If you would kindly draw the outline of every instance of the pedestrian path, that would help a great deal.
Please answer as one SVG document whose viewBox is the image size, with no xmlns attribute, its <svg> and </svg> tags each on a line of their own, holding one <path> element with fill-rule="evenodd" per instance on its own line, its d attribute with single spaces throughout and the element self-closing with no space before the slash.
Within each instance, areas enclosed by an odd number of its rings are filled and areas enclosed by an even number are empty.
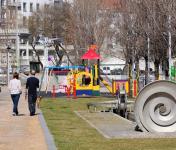
<svg viewBox="0 0 176 150">
<path fill-rule="evenodd" d="M 24 99 L 24 95 L 22 93 L 19 103 L 19 116 L 12 116 L 12 103 L 7 87 L 2 87 L 2 91 L 0 94 L 0 150 L 46 150 L 48 149 L 47 140 L 46 142 L 45 134 L 41 126 L 41 124 L 39 120 L 40 115 L 43 115 L 37 111 L 38 115 L 33 116 L 29 116 L 28 106 L 27 104 L 27 100 Z"/>
<path fill-rule="evenodd" d="M 111 139 L 127 139 L 132 138 L 130 139 L 136 138 L 134 139 L 147 138 L 176 138 L 176 134 L 174 133 L 153 133 L 145 132 L 135 131 L 136 123 L 128 120 L 117 115 L 111 112 L 97 112 L 79 111 L 75 111 L 76 114 L 94 128 L 101 134 L 106 138 Z"/>
</svg>

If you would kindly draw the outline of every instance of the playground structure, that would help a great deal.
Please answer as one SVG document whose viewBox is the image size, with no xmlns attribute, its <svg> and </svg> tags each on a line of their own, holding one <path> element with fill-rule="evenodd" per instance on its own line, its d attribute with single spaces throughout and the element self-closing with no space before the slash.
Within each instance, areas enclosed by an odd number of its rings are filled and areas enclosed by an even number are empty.
<svg viewBox="0 0 176 150">
<path fill-rule="evenodd" d="M 67 94 L 67 96 L 69 96 L 73 95 L 74 97 L 82 95 L 95 96 L 99 96 L 100 94 L 100 80 L 103 84 L 114 97 L 120 89 L 121 87 L 125 88 L 126 92 L 129 93 L 129 81 L 127 80 L 111 80 L 108 82 L 106 77 L 106 79 L 101 76 L 100 77 L 99 64 L 100 55 L 96 54 L 95 50 L 90 48 L 86 53 L 82 56 L 83 64 L 82 66 L 66 66 L 62 67 L 50 66 L 44 68 L 44 72 L 42 76 L 40 88 L 40 92 L 42 89 L 43 84 L 44 86 L 44 91 L 46 92 L 51 91 L 53 97 L 55 97 L 59 92 Z M 98 63 L 92 66 L 87 66 L 83 63 L 85 59 L 92 60 L 92 59 L 96 59 Z M 59 75 L 64 72 L 68 75 L 59 79 Z M 53 76 L 55 82 L 51 83 L 51 79 Z M 136 94 L 134 96 L 138 95 L 137 94 L 137 88 L 135 91 Z"/>
<path fill-rule="evenodd" d="M 64 93 L 68 96 L 72 96 L 70 95 L 77 96 L 84 95 L 95 96 L 99 96 L 100 94 L 100 87 L 98 75 L 98 70 L 97 65 L 95 65 L 90 67 L 82 66 L 76 66 L 58 67 L 52 66 L 54 67 L 46 67 L 44 68 L 44 72 L 42 76 L 40 88 L 40 92 L 41 90 L 42 85 L 44 88 L 43 88 L 45 92 L 51 91 L 52 94 L 53 92 L 53 97 L 55 97 L 57 93 L 62 92 L 60 93 Z M 116 95 L 118 90 L 120 90 L 120 88 L 125 87 L 127 92 L 128 92 L 128 80 L 112 80 L 112 85 L 109 85 L 104 79 L 100 77 L 102 82 L 110 92 L 112 95 Z M 59 79 L 60 74 L 64 73 L 68 74 L 66 76 Z M 51 82 L 51 80 L 54 80 L 54 83 Z M 67 70 L 65 71 L 62 70 Z"/>
<path fill-rule="evenodd" d="M 70 72 L 67 76 L 67 93 L 73 94 L 74 92 L 76 96 L 83 95 L 95 96 L 99 96 L 100 94 L 100 87 L 98 83 L 98 78 L 97 74 L 98 74 L 97 66 L 95 64 L 94 66 L 88 67 L 84 66 L 81 70 L 74 71 L 76 70 Z"/>
<path fill-rule="evenodd" d="M 90 71 L 84 70 L 88 67 L 82 66 L 76 66 L 58 67 L 45 67 L 44 72 L 42 76 L 40 88 L 40 92 L 43 85 L 44 86 L 43 90 L 44 89 L 47 94 L 48 90 L 49 90 L 53 93 L 58 93 L 59 88 L 64 90 L 59 92 L 63 92 L 69 96 L 72 95 L 76 96 L 81 95 L 93 95 L 98 96 L 99 94 L 99 86 L 97 83 L 97 72 L 96 65 L 87 69 Z M 58 79 L 59 74 L 63 72 L 62 69 L 66 70 L 67 68 L 67 75 L 61 79 L 63 81 L 59 81 L 59 77 Z M 55 79 L 53 85 L 51 82 L 50 84 L 52 76 Z M 52 86 L 52 90 L 51 88 Z"/>
</svg>

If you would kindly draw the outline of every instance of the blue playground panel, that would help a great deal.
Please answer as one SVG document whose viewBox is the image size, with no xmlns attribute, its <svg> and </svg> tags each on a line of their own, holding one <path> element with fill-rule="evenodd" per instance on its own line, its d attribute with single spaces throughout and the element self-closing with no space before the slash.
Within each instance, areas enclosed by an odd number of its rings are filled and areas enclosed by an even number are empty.
<svg viewBox="0 0 176 150">
<path fill-rule="evenodd" d="M 92 96 L 93 93 L 92 90 L 76 90 L 76 94 L 77 96 L 80 95 L 87 95 Z"/>
<path fill-rule="evenodd" d="M 49 66 L 44 68 L 53 69 L 84 69 L 86 67 L 84 66 L 58 66 L 60 67 L 53 66 Z"/>
</svg>

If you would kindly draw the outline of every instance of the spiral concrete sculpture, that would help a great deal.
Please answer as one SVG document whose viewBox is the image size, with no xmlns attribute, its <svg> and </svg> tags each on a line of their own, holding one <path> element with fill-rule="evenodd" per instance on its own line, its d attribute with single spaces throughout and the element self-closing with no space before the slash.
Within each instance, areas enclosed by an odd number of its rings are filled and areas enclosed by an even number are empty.
<svg viewBox="0 0 176 150">
<path fill-rule="evenodd" d="M 139 127 L 142 131 L 151 132 L 176 132 L 176 83 L 169 81 L 157 81 L 150 84 L 143 88 L 137 97 L 135 104 L 135 110 L 134 108 L 135 118 L 137 123 Z"/>
</svg>

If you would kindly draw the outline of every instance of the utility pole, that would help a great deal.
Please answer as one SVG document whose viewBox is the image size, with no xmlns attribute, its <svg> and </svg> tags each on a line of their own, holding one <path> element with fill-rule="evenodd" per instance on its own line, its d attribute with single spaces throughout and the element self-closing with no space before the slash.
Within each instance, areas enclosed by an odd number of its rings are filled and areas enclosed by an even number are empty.
<svg viewBox="0 0 176 150">
<path fill-rule="evenodd" d="M 15 21 L 16 25 L 15 23 L 16 27 L 16 55 L 17 67 L 18 72 L 20 68 L 20 59 L 19 55 L 20 57 L 19 43 L 19 37 L 18 24 L 18 2 L 19 1 L 15 2 L 15 6 L 16 16 L 16 23 Z"/>
<path fill-rule="evenodd" d="M 147 61 L 148 65 L 148 69 L 147 67 L 148 71 L 148 76 L 147 83 L 151 82 L 150 81 L 150 43 L 149 30 L 148 30 L 147 39 L 147 51 L 148 63 Z M 148 29 L 149 29 L 149 22 L 148 24 Z"/>
<path fill-rule="evenodd" d="M 11 49 L 9 45 L 7 45 L 7 84 L 9 87 L 10 75 L 10 67 L 9 58 L 9 54 Z"/>
<path fill-rule="evenodd" d="M 172 57 L 171 55 L 173 54 L 171 54 L 172 50 L 171 45 L 172 47 L 171 43 L 172 45 L 171 40 L 172 40 L 171 37 L 171 17 L 169 14 L 168 21 L 169 27 L 168 31 L 169 41 L 168 53 L 169 61 L 169 79 L 171 79 L 171 66 L 173 66 Z"/>
</svg>

